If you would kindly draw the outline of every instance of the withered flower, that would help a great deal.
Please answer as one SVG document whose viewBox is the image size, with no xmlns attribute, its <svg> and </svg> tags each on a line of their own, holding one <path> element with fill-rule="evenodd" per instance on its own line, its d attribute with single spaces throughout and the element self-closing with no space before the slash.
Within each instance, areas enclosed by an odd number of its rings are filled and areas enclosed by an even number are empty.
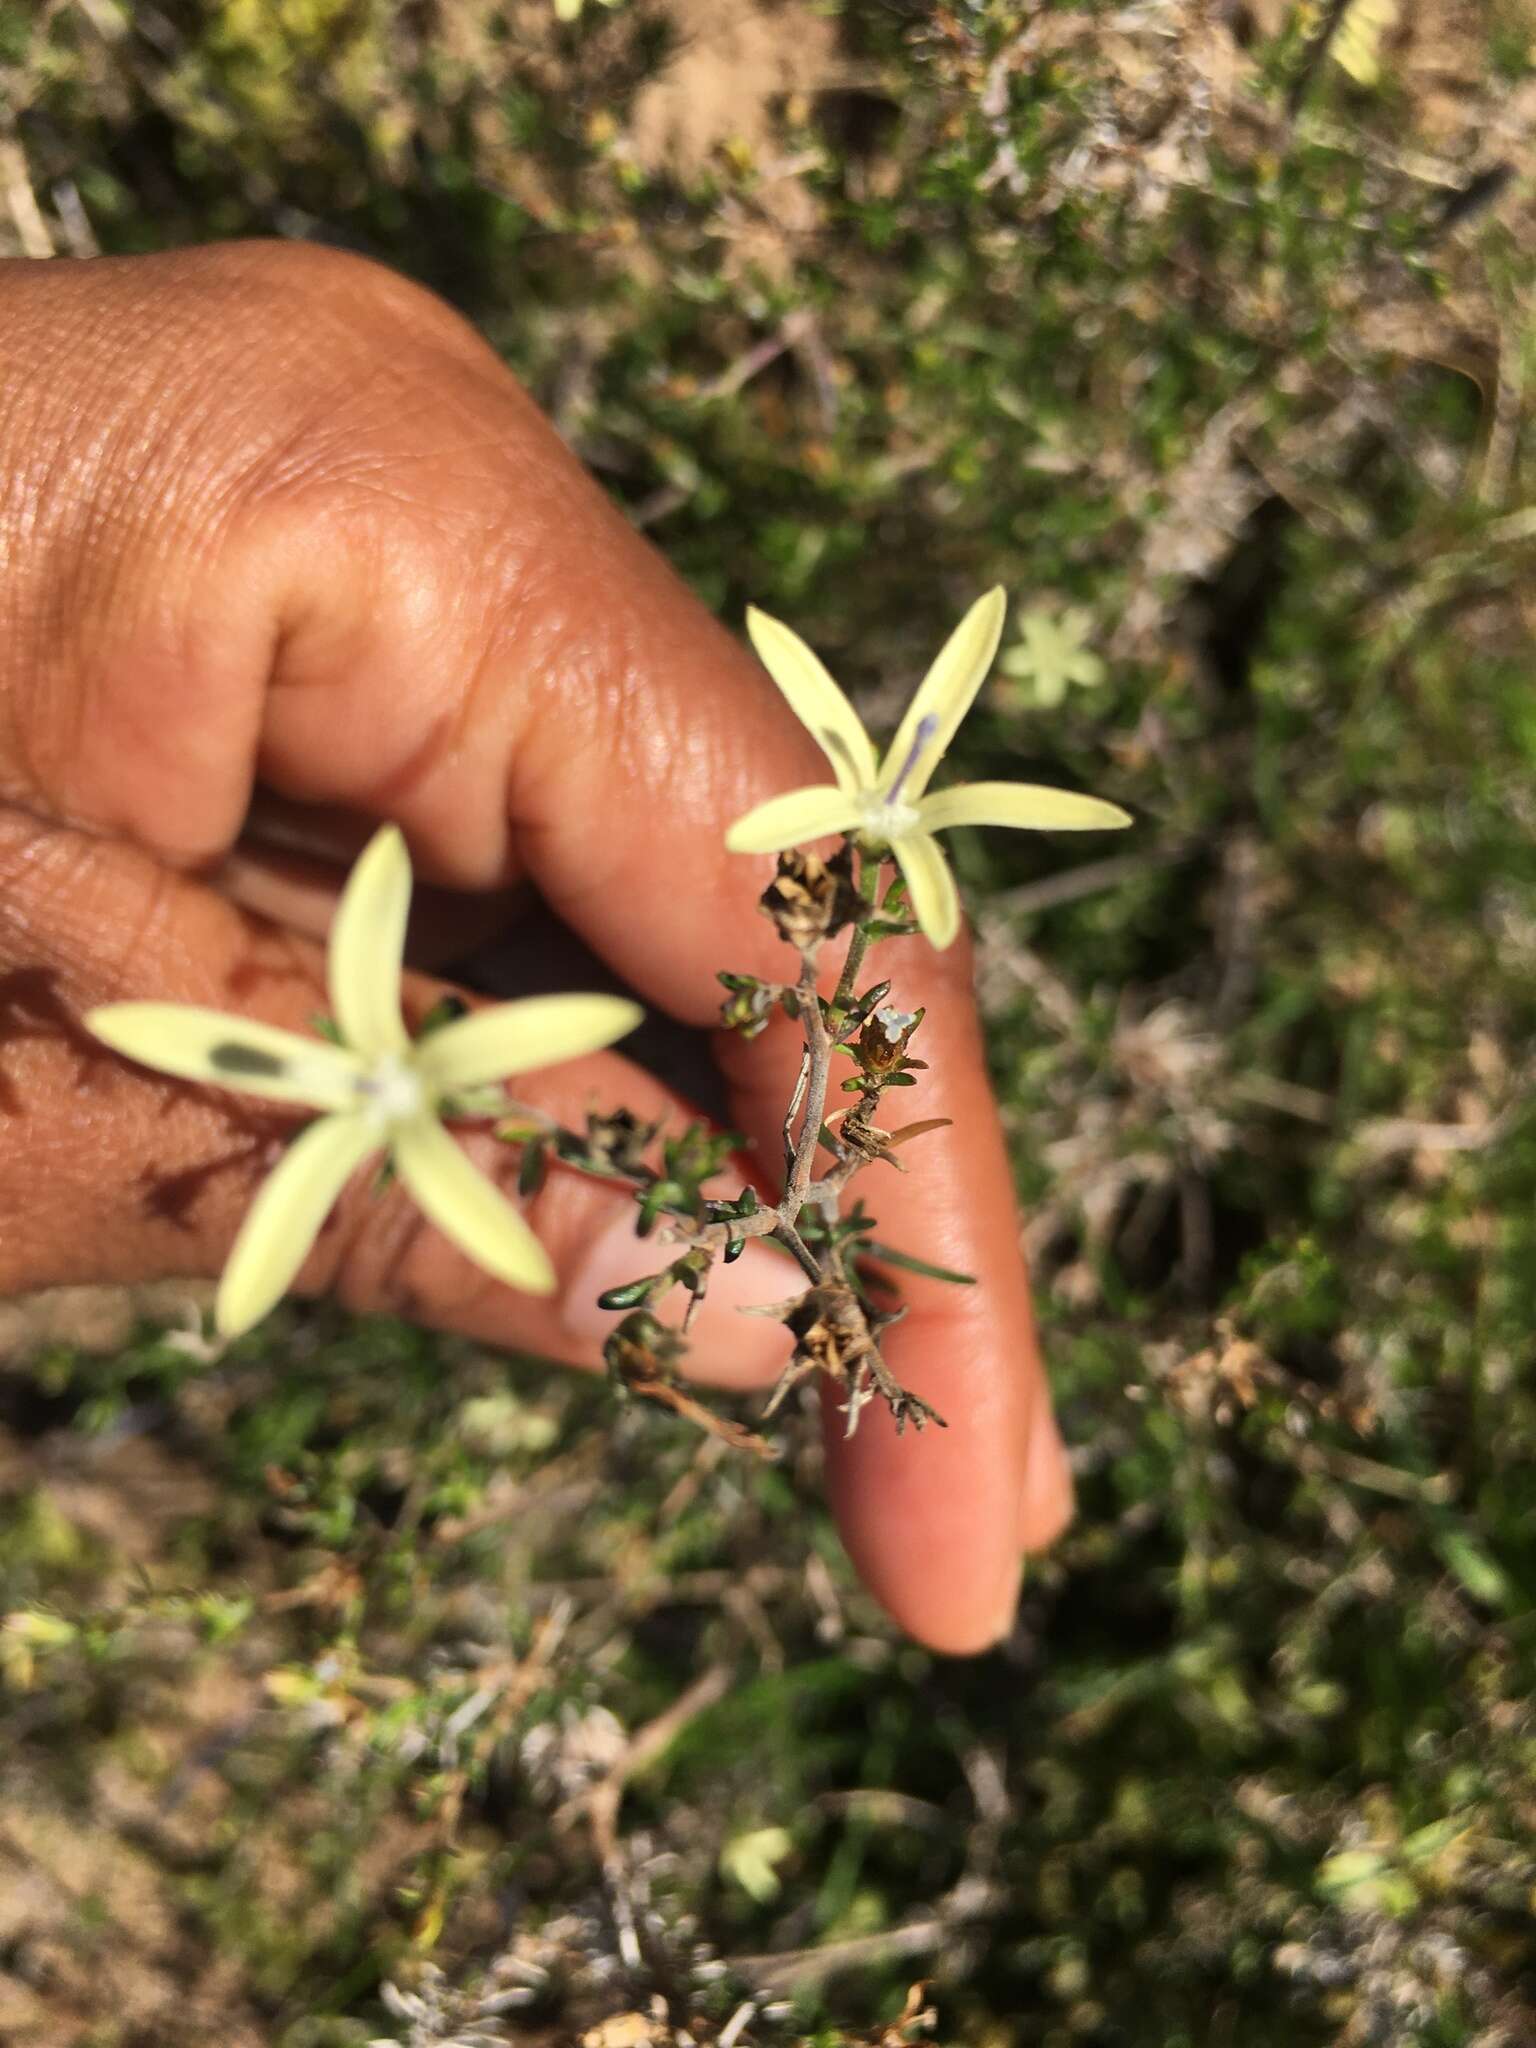
<svg viewBox="0 0 1536 2048">
<path fill-rule="evenodd" d="M 764 982 L 756 977 L 722 972 L 717 977 L 729 992 L 721 1006 L 719 1022 L 724 1029 L 737 1031 L 743 1038 L 751 1040 L 765 1030 L 775 1008 L 783 1005 L 784 993 L 782 985 Z"/>
<path fill-rule="evenodd" d="M 886 1314 L 866 1312 L 849 1285 L 838 1281 L 823 1281 L 787 1307 L 782 1317 L 796 1340 L 795 1350 L 763 1413 L 771 1416 L 793 1386 L 813 1372 L 822 1373 L 847 1391 L 842 1411 L 847 1415 L 846 1435 L 852 1436 L 861 1410 L 877 1392 L 886 1401 L 899 1434 L 910 1420 L 919 1430 L 930 1420 L 943 1427 L 943 1419 L 930 1404 L 900 1386 L 885 1367 L 876 1341 L 878 1331 L 902 1318 L 905 1308 Z"/>
<path fill-rule="evenodd" d="M 646 1151 L 660 1129 L 660 1124 L 644 1122 L 628 1109 L 622 1108 L 606 1114 L 589 1113 L 587 1117 L 587 1145 L 590 1156 L 599 1164 L 619 1174 L 633 1175 L 642 1168 Z"/>
<path fill-rule="evenodd" d="M 795 1303 L 784 1320 L 797 1341 L 791 1372 L 818 1371 L 841 1383 L 849 1383 L 873 1348 L 866 1317 L 852 1289 L 840 1282 L 825 1282 L 811 1289 Z"/>
<path fill-rule="evenodd" d="M 907 1047 L 926 1013 L 922 1007 L 908 1014 L 891 1005 L 883 1005 L 864 1024 L 857 1041 L 857 1056 L 866 1073 L 881 1076 L 903 1069 L 909 1063 L 906 1059 Z"/>
<path fill-rule="evenodd" d="M 668 1377 L 678 1362 L 684 1347 L 678 1331 L 664 1324 L 649 1310 L 641 1308 L 626 1315 L 605 1341 L 603 1349 L 604 1361 L 611 1374 L 623 1384 L 633 1388 L 643 1388 Z"/>
<path fill-rule="evenodd" d="M 777 874 L 760 899 L 760 907 L 773 921 L 782 939 L 802 952 L 834 935 L 857 917 L 860 905 L 854 881 L 852 847 L 846 843 L 828 862 L 794 848 L 779 854 Z"/>
</svg>

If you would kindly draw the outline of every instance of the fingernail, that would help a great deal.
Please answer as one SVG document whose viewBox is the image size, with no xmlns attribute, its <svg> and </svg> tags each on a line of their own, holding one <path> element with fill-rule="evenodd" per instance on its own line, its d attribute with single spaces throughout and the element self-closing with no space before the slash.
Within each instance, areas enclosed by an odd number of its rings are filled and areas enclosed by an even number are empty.
<svg viewBox="0 0 1536 2048">
<path fill-rule="evenodd" d="M 707 1291 L 689 1331 L 685 1371 L 690 1379 L 723 1387 L 753 1387 L 771 1384 L 789 1361 L 793 1343 L 782 1322 L 740 1312 L 744 1307 L 783 1301 L 804 1290 L 804 1284 L 790 1260 L 750 1239 L 741 1254 L 730 1266 L 716 1259 Z M 630 1210 L 625 1209 L 592 1241 L 565 1292 L 560 1315 L 567 1330 L 575 1340 L 600 1346 L 616 1325 L 618 1316 L 597 1306 L 599 1294 L 661 1268 L 677 1251 L 636 1238 Z M 676 1287 L 652 1306 L 664 1323 L 679 1324 L 688 1300 L 684 1290 Z"/>
<path fill-rule="evenodd" d="M 1026 1453 L 1020 1515 L 1019 1541 L 1024 1550 L 1044 1549 L 1056 1540 L 1072 1519 L 1076 1499 L 1070 1465 L 1055 1419 L 1043 1402 L 1033 1419 Z"/>
</svg>

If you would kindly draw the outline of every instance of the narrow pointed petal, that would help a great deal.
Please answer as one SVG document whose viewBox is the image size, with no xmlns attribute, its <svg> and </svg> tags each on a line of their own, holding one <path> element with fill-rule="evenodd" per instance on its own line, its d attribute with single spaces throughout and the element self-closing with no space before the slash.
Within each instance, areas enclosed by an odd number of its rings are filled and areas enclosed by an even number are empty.
<svg viewBox="0 0 1536 2048">
<path fill-rule="evenodd" d="M 355 1106 L 359 1061 L 347 1050 L 242 1016 L 194 1006 L 151 1002 L 126 1002 L 93 1009 L 83 1017 L 86 1029 L 114 1050 L 146 1066 L 194 1082 L 222 1086 L 270 1099 L 336 1111 Z"/>
<path fill-rule="evenodd" d="M 376 833 L 353 868 L 337 908 L 328 942 L 327 979 L 334 1016 L 347 1043 L 367 1056 L 404 1052 L 409 1042 L 401 1014 L 400 988 L 406 925 L 412 885 L 409 855 L 399 828 L 390 824 Z"/>
<path fill-rule="evenodd" d="M 999 826 L 1036 830 L 1083 830 L 1124 828 L 1133 822 L 1130 814 L 1115 804 L 1093 797 L 1042 785 L 986 782 L 944 790 L 924 798 L 919 808 L 923 830 L 933 832 L 959 825 Z"/>
<path fill-rule="evenodd" d="M 855 828 L 863 819 L 864 805 L 842 789 L 824 785 L 795 790 L 764 802 L 734 822 L 727 831 L 725 843 L 731 852 L 756 854 L 776 852 Z"/>
<path fill-rule="evenodd" d="M 921 795 L 992 666 L 1003 629 L 1007 598 L 999 585 L 977 600 L 948 639 L 919 687 L 892 742 L 880 770 L 881 788 L 888 791 L 899 780 L 901 801 L 912 803 Z"/>
<path fill-rule="evenodd" d="M 558 1284 L 550 1258 L 518 1211 L 468 1157 L 435 1117 L 421 1117 L 396 1127 L 392 1143 L 394 1161 L 403 1182 L 427 1218 L 467 1256 L 495 1278 L 524 1292 L 550 1294 Z"/>
<path fill-rule="evenodd" d="M 508 1002 L 464 1016 L 417 1043 L 413 1057 L 416 1070 L 431 1089 L 441 1095 L 479 1087 L 505 1077 L 579 1058 L 607 1047 L 636 1028 L 645 1015 L 638 1003 L 609 995 L 555 995 Z"/>
<path fill-rule="evenodd" d="M 912 911 L 924 935 L 937 950 L 945 950 L 957 938 L 961 923 L 961 908 L 956 884 L 947 860 L 937 841 L 925 831 L 905 835 L 892 846 L 905 880 Z"/>
<path fill-rule="evenodd" d="M 756 651 L 793 710 L 827 754 L 842 789 L 849 792 L 874 785 L 876 766 L 874 749 L 853 707 L 814 652 L 788 626 L 751 606 L 747 613 L 748 632 Z"/>
<path fill-rule="evenodd" d="M 321 1118 L 301 1132 L 260 1188 L 238 1234 L 221 1279 L 215 1303 L 215 1324 L 221 1336 L 232 1340 L 258 1323 L 286 1293 L 350 1175 L 381 1146 L 377 1130 L 359 1115 L 337 1115 Z"/>
</svg>

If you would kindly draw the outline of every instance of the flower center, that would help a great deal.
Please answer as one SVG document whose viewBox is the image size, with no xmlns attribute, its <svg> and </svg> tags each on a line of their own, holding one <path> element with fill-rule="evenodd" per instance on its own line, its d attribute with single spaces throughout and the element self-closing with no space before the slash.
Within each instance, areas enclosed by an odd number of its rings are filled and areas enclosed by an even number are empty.
<svg viewBox="0 0 1536 2048">
<path fill-rule="evenodd" d="M 916 806 L 895 801 L 890 796 L 870 802 L 866 807 L 862 823 L 863 836 L 872 844 L 888 846 L 917 829 L 920 823 L 920 814 Z"/>
<path fill-rule="evenodd" d="M 355 1086 L 367 1114 L 381 1125 L 386 1126 L 405 1121 L 420 1113 L 425 1106 L 426 1098 L 419 1074 L 408 1060 L 397 1054 L 386 1054 L 376 1061 L 370 1071 L 358 1076 Z"/>
</svg>

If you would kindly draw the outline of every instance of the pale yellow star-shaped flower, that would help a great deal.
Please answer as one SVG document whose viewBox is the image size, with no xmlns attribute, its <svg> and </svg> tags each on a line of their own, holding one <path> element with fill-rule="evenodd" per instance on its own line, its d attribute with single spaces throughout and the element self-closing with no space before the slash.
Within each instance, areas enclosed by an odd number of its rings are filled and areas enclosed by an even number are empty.
<svg viewBox="0 0 1536 2048">
<path fill-rule="evenodd" d="M 525 1292 L 548 1294 L 557 1283 L 548 1255 L 518 1211 L 457 1145 L 441 1119 L 491 1102 L 491 1086 L 506 1077 L 599 1051 L 634 1029 L 643 1015 L 636 1003 L 606 995 L 554 995 L 509 1002 L 470 1013 L 412 1042 L 401 1014 L 401 976 L 412 877 L 408 852 L 398 827 L 386 826 L 371 839 L 346 884 L 328 939 L 327 978 L 339 1045 L 201 1006 L 129 1001 L 94 1009 L 83 1019 L 88 1029 L 117 1052 L 164 1072 L 326 1112 L 302 1131 L 259 1190 L 226 1263 L 214 1305 L 218 1333 L 229 1340 L 258 1323 L 286 1292 L 348 1179 L 366 1161 L 383 1151 L 426 1217 L 487 1273 Z"/>
<path fill-rule="evenodd" d="M 1033 607 L 1019 620 L 1020 640 L 1004 654 L 999 665 L 1004 674 L 1029 682 L 1033 704 L 1047 710 L 1061 705 L 1069 686 L 1095 687 L 1105 676 L 1104 664 L 1086 644 L 1092 621 L 1087 611 L 1072 606 L 1056 615 L 1044 607 Z"/>
<path fill-rule="evenodd" d="M 914 916 L 929 942 L 941 950 L 954 941 L 962 921 L 957 887 L 935 833 L 956 825 L 995 825 L 1026 829 L 1073 830 L 1120 828 L 1132 822 L 1125 810 L 1097 798 L 1035 784 L 988 782 L 928 793 L 927 785 L 994 662 L 1006 611 L 1005 593 L 996 587 L 972 606 L 927 671 L 882 761 L 849 701 L 816 656 L 791 629 L 752 607 L 747 627 L 756 651 L 791 706 L 830 760 L 837 783 L 799 789 L 768 800 L 737 820 L 726 833 L 727 848 L 740 853 L 770 853 L 839 833 L 854 833 L 870 848 L 890 851 L 901 868 Z"/>
</svg>

